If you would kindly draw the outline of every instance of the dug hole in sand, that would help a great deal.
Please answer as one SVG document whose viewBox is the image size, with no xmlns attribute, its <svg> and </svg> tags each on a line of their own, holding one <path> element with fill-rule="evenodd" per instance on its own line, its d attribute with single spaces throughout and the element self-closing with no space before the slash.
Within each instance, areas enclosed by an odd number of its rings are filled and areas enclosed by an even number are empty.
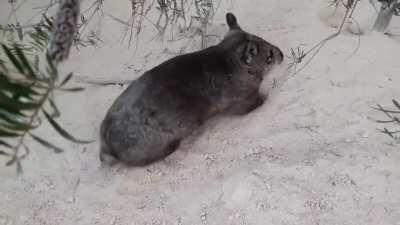
<svg viewBox="0 0 400 225">
<path fill-rule="evenodd" d="M 81 137 L 89 137 L 98 141 L 85 146 L 72 144 L 59 137 L 49 125 L 41 127 L 38 133 L 66 149 L 63 154 L 55 154 L 32 141 L 32 153 L 23 161 L 24 173 L 17 178 L 14 168 L 2 166 L 0 170 L 0 225 L 86 225 L 90 224 L 109 225 L 266 225 L 338 225 L 400 225 L 400 146 L 377 130 L 383 127 L 374 120 L 383 118 L 382 113 L 370 108 L 378 103 L 390 107 L 392 98 L 400 100 L 400 38 L 370 32 L 376 13 L 367 1 L 361 1 L 355 15 L 362 35 L 358 36 L 351 24 L 347 24 L 343 33 L 327 43 L 305 69 L 293 76 L 287 68 L 290 61 L 289 57 L 269 75 L 262 85 L 262 90 L 271 90 L 268 100 L 262 106 L 246 116 L 217 118 L 208 122 L 201 133 L 185 141 L 179 149 L 165 160 L 143 168 L 101 167 L 98 155 L 99 149 L 98 136 L 100 123 L 112 102 L 127 86 L 112 85 L 102 86 L 86 84 L 83 80 L 132 80 L 159 63 L 178 54 L 200 49 L 200 39 L 187 36 L 174 41 L 151 40 L 155 34 L 150 25 L 144 28 L 135 56 L 125 42 L 120 42 L 125 27 L 113 19 L 110 15 L 129 21 L 129 1 L 103 1 L 104 16 L 95 18 L 90 29 L 97 31 L 102 41 L 98 46 L 75 49 L 62 69 L 67 73 L 73 71 L 76 75 L 75 83 L 86 87 L 85 92 L 57 94 L 56 99 L 62 112 L 60 120 L 68 130 Z M 227 29 L 224 16 L 227 11 L 233 12 L 244 30 L 260 36 L 281 48 L 290 57 L 290 49 L 298 46 L 308 49 L 334 32 L 340 19 L 331 14 L 325 1 L 305 0 L 260 0 L 244 1 L 222 0 L 212 24 L 208 28 L 208 33 L 221 39 Z M 47 1 L 27 1 L 17 12 L 21 22 L 32 16 L 34 7 L 46 5 Z M 9 4 L 3 0 L 0 4 L 0 23 L 5 24 L 10 11 Z M 394 16 L 389 32 L 400 34 L 400 20 Z M 90 1 L 83 1 L 84 9 Z"/>
</svg>

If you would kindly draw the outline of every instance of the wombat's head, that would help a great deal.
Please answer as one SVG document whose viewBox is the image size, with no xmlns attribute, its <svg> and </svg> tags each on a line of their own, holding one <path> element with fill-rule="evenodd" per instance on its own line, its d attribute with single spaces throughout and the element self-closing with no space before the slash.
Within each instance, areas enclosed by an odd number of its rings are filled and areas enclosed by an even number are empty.
<svg viewBox="0 0 400 225">
<path fill-rule="evenodd" d="M 255 69 L 261 72 L 260 70 L 264 71 L 270 69 L 273 64 L 282 62 L 284 57 L 281 50 L 277 47 L 257 36 L 246 32 L 242 30 L 237 21 L 236 17 L 231 13 L 226 13 L 226 21 L 229 27 L 229 30 L 221 44 L 224 49 L 234 50 L 235 57 L 236 56 L 241 67 L 246 67 Z"/>
</svg>

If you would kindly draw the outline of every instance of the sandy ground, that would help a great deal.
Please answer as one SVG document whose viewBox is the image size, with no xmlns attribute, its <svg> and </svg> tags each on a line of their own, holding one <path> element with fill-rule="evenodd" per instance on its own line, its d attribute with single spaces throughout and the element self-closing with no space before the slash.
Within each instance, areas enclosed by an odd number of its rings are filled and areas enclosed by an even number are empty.
<svg viewBox="0 0 400 225">
<path fill-rule="evenodd" d="M 179 150 L 163 161 L 144 168 L 101 167 L 98 158 L 98 137 L 99 125 L 111 103 L 126 87 L 114 86 L 102 87 L 84 84 L 88 89 L 81 93 L 61 93 L 56 98 L 63 113 L 61 121 L 67 129 L 82 138 L 93 138 L 97 142 L 85 146 L 68 143 L 61 138 L 47 125 L 37 132 L 66 149 L 64 154 L 55 154 L 35 143 L 31 143 L 33 151 L 23 163 L 24 175 L 16 177 L 13 168 L 0 167 L 0 225 L 86 225 L 90 224 L 109 225 L 229 225 L 273 224 L 278 225 L 400 225 L 400 147 L 375 129 L 383 127 L 373 121 L 384 117 L 370 108 L 377 103 L 390 107 L 392 98 L 400 99 L 400 66 L 399 62 L 400 40 L 368 32 L 376 15 L 372 7 L 364 0 L 355 16 L 364 32 L 357 53 L 358 36 L 346 32 L 328 43 L 306 69 L 286 81 L 288 59 L 273 71 L 263 85 L 263 90 L 271 89 L 269 99 L 262 107 L 244 117 L 221 117 L 208 122 L 203 130 L 185 142 Z M 107 14 L 96 25 L 103 42 L 96 48 L 82 48 L 78 51 L 74 50 L 63 70 L 75 72 L 77 76 L 74 82 L 79 83 L 79 79 L 135 79 L 148 69 L 181 52 L 188 52 L 199 48 L 199 39 L 185 38 L 175 42 L 148 41 L 152 35 L 150 27 L 144 32 L 137 55 L 132 58 L 132 49 L 127 49 L 127 43 L 119 43 L 123 29 L 108 14 L 129 19 L 128 1 L 105 1 L 104 10 Z M 225 31 L 224 14 L 228 11 L 234 11 L 243 29 L 261 36 L 275 44 L 288 54 L 291 47 L 301 46 L 307 49 L 336 30 L 331 26 L 337 24 L 337 18 L 327 16 L 326 2 L 314 0 L 263 0 L 235 1 L 223 0 L 209 33 L 222 37 Z M 391 27 L 392 32 L 400 31 L 398 18 L 394 18 Z M 21 9 L 19 16 L 23 17 L 31 12 L 31 5 Z M 1 12 L 9 10 L 5 0 L 0 5 Z M 274 77 L 279 84 L 271 90 Z M 2 14 L 0 21 L 5 21 L 6 14 Z"/>
</svg>

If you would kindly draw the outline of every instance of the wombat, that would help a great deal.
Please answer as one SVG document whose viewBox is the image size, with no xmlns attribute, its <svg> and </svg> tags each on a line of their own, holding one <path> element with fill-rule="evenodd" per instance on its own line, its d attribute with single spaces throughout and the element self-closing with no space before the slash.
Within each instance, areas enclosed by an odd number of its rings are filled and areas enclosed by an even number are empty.
<svg viewBox="0 0 400 225">
<path fill-rule="evenodd" d="M 259 88 L 265 74 L 276 62 L 280 64 L 284 58 L 280 49 L 259 37 L 242 30 L 233 14 L 228 12 L 225 19 L 230 29 L 222 41 L 217 45 L 195 52 L 174 57 L 153 68 L 131 83 L 127 89 L 117 98 L 110 108 L 101 125 L 100 132 L 101 143 L 100 160 L 110 165 L 120 162 L 132 166 L 144 166 L 165 158 L 179 147 L 181 140 L 188 136 L 205 121 L 216 114 L 225 112 L 237 115 L 244 115 L 263 104 L 265 97 L 259 93 Z"/>
</svg>

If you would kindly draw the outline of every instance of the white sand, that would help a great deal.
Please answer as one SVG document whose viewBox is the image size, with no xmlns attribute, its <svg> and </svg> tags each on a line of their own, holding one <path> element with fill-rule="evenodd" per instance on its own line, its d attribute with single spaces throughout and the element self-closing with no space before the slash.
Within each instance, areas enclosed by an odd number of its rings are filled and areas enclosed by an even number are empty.
<svg viewBox="0 0 400 225">
<path fill-rule="evenodd" d="M 82 138 L 94 138 L 96 142 L 86 146 L 68 143 L 58 136 L 50 126 L 42 127 L 37 133 L 66 149 L 65 153 L 56 155 L 35 143 L 31 143 L 32 153 L 23 162 L 24 174 L 16 180 L 13 168 L 0 167 L 0 225 L 69 225 L 73 224 L 130 225 L 223 225 L 267 224 L 282 225 L 400 225 L 400 147 L 375 129 L 383 127 L 373 119 L 384 118 L 382 114 L 371 109 L 377 102 L 390 107 L 392 98 L 400 99 L 400 66 L 399 62 L 400 40 L 364 30 L 359 49 L 353 56 L 359 37 L 346 32 L 328 43 L 307 68 L 286 82 L 279 82 L 264 105 L 246 116 L 217 118 L 206 124 L 203 131 L 188 140 L 173 154 L 165 160 L 144 168 L 101 168 L 98 156 L 98 137 L 99 125 L 112 101 L 120 94 L 123 88 L 116 86 L 102 87 L 87 85 L 87 91 L 80 93 L 61 93 L 56 98 L 63 113 L 60 122 L 70 131 Z M 301 45 L 305 50 L 335 31 L 333 27 L 338 20 L 326 15 L 326 1 L 306 0 L 235 0 L 223 0 L 209 32 L 221 36 L 225 33 L 224 14 L 228 11 L 234 12 L 243 28 L 265 38 L 278 46 L 288 55 L 290 48 Z M 127 49 L 127 43 L 119 43 L 122 31 L 121 25 L 109 18 L 107 13 L 128 20 L 130 11 L 128 1 L 106 1 L 104 9 L 106 15 L 98 24 L 104 42 L 97 48 L 83 48 L 79 51 L 74 50 L 63 71 L 75 71 L 77 79 L 135 79 L 146 70 L 171 57 L 184 47 L 186 52 L 200 48 L 199 39 L 186 38 L 172 43 L 148 42 L 152 35 L 150 25 L 143 35 L 137 57 L 132 58 L 132 49 Z M 376 15 L 366 0 L 362 2 L 356 16 L 362 29 L 369 29 Z M 286 58 L 285 62 L 273 71 L 263 85 L 263 91 L 270 88 L 274 77 L 281 81 L 287 76 L 286 68 L 291 59 Z M 399 20 L 396 16 L 392 22 L 391 30 L 400 34 Z M 28 6 L 20 10 L 19 17 L 25 17 L 32 10 Z M 0 8 L 2 12 L 9 10 L 6 1 L 1 1 Z M 0 22 L 5 22 L 6 13 L 0 16 Z"/>
</svg>

